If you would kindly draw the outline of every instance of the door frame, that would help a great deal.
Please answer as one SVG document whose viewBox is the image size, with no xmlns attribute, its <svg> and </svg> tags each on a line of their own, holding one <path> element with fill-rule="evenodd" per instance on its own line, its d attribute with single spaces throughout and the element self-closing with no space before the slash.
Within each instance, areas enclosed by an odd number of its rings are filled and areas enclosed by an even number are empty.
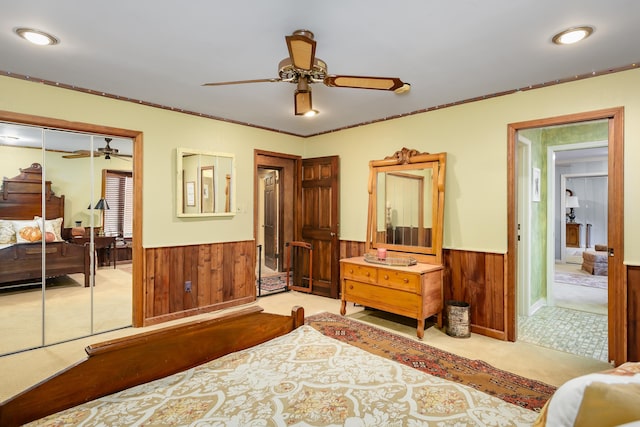
<svg viewBox="0 0 640 427">
<path fill-rule="evenodd" d="M 254 150 L 254 242 L 257 242 L 259 230 L 259 194 L 260 190 L 259 179 L 259 169 L 278 169 L 280 176 L 280 195 L 278 202 L 279 217 L 281 218 L 281 225 L 278 230 L 279 234 L 278 239 L 278 252 L 279 256 L 278 265 L 280 266 L 284 265 L 284 246 L 287 241 L 292 241 L 296 238 L 293 231 L 297 229 L 298 219 L 295 213 L 296 200 L 298 200 L 299 194 L 300 166 L 301 156 L 255 149 Z"/>
<path fill-rule="evenodd" d="M 609 284 L 608 288 L 609 310 L 608 332 L 609 336 L 609 360 L 616 366 L 626 361 L 628 352 L 626 321 L 627 317 L 627 277 L 624 259 L 624 107 L 611 108 L 548 118 L 508 124 L 507 169 L 507 231 L 508 249 L 506 263 L 506 284 L 505 294 L 506 336 L 509 341 L 515 341 L 517 336 L 516 286 L 517 268 L 517 204 L 516 191 L 517 135 L 520 130 L 604 119 L 608 119 L 608 169 L 609 173 L 608 194 L 608 246 L 612 254 L 609 259 Z"/>
<path fill-rule="evenodd" d="M 530 291 L 531 279 L 530 263 L 526 261 L 530 258 L 531 248 L 531 192 L 532 184 L 531 169 L 532 165 L 531 160 L 531 141 L 520 134 L 517 142 L 518 164 L 521 166 L 517 178 L 519 180 L 518 185 L 521 191 L 517 192 L 518 214 L 517 220 L 519 225 L 518 236 L 518 240 L 520 249 L 517 262 L 518 267 L 517 272 L 518 272 L 516 284 L 518 290 L 517 294 L 518 300 L 518 313 L 525 313 L 528 317 L 535 310 L 531 305 Z"/>
<path fill-rule="evenodd" d="M 131 138 L 133 142 L 133 163 L 132 167 L 134 191 L 133 196 L 133 227 L 132 250 L 132 323 L 133 327 L 142 327 L 144 320 L 144 280 L 143 273 L 145 268 L 142 244 L 142 210 L 143 206 L 142 202 L 143 184 L 142 178 L 143 156 L 143 132 L 126 129 L 80 122 L 75 122 L 59 119 L 0 110 L 0 120 L 19 124 L 95 134 L 104 134 L 118 137 Z"/>
</svg>

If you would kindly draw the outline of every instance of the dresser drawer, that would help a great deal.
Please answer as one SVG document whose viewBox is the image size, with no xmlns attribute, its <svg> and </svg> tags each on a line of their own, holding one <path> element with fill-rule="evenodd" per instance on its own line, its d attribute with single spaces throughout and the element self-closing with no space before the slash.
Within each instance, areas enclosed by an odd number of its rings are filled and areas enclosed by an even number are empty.
<svg viewBox="0 0 640 427">
<path fill-rule="evenodd" d="M 402 271 L 382 269 L 378 269 L 378 285 L 409 292 L 420 293 L 420 275 L 408 273 Z"/>
<path fill-rule="evenodd" d="M 366 266 L 355 264 L 344 263 L 342 266 L 342 278 L 368 283 L 372 283 L 372 284 L 377 282 L 377 268 L 372 266 Z"/>
<path fill-rule="evenodd" d="M 389 288 L 373 284 L 368 284 L 361 282 L 356 282 L 349 280 L 345 280 L 343 298 L 350 301 L 372 308 L 390 312 L 409 317 L 416 318 L 420 310 L 422 300 L 420 296 L 412 292 L 403 292 L 396 289 Z"/>
</svg>

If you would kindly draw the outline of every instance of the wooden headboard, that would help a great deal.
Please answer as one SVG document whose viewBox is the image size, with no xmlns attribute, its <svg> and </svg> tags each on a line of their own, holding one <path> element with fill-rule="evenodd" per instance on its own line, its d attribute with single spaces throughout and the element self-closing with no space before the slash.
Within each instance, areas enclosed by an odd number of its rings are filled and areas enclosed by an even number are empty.
<svg viewBox="0 0 640 427">
<path fill-rule="evenodd" d="M 12 178 L 4 178 L 0 190 L 0 219 L 27 220 L 33 219 L 36 216 L 42 216 L 42 166 L 38 163 L 33 163 L 29 168 L 20 168 L 21 174 Z M 56 196 L 51 189 L 51 181 L 45 181 L 45 205 L 46 219 L 54 219 L 60 217 L 64 217 L 64 195 L 60 196 Z"/>
</svg>

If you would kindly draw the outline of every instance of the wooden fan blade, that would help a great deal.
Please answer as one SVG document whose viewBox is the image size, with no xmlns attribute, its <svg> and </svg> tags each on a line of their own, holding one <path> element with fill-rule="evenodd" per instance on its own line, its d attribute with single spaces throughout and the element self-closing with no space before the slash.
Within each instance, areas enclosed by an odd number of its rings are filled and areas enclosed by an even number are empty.
<svg viewBox="0 0 640 427">
<path fill-rule="evenodd" d="M 64 155 L 61 157 L 71 159 L 75 158 L 79 158 L 90 157 L 91 153 L 90 151 L 86 150 L 78 150 L 71 153 L 73 154 Z"/>
<path fill-rule="evenodd" d="M 332 87 L 343 87 L 369 89 L 395 91 L 409 85 L 403 82 L 399 78 L 381 77 L 375 77 L 331 75 L 324 78 L 325 85 Z"/>
<path fill-rule="evenodd" d="M 248 80 L 234 81 L 222 82 L 206 83 L 201 85 L 204 86 L 215 86 L 229 85 L 242 84 L 251 83 L 274 82 L 278 82 L 282 80 L 279 78 L 270 78 L 268 79 L 260 79 Z"/>
<path fill-rule="evenodd" d="M 309 71 L 313 68 L 315 57 L 316 42 L 311 38 L 314 35 L 308 31 L 300 30 L 293 33 L 293 35 L 285 37 L 289 52 L 290 57 L 293 64 L 296 68 Z M 310 37 L 307 34 L 312 36 Z"/>
</svg>

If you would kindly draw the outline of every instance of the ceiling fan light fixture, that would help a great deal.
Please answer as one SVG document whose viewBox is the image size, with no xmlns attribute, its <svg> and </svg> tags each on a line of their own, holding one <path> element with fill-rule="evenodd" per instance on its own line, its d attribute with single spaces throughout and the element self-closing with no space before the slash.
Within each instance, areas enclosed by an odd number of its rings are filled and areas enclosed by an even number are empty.
<svg viewBox="0 0 640 427">
<path fill-rule="evenodd" d="M 22 27 L 14 29 L 15 33 L 22 38 L 34 44 L 42 46 L 51 45 L 55 45 L 59 43 L 58 39 L 52 35 L 42 31 L 29 28 Z"/>
<path fill-rule="evenodd" d="M 592 26 L 581 26 L 577 27 L 573 27 L 565 30 L 553 36 L 552 40 L 554 44 L 562 45 L 573 44 L 585 39 L 593 33 L 594 29 Z"/>
</svg>

